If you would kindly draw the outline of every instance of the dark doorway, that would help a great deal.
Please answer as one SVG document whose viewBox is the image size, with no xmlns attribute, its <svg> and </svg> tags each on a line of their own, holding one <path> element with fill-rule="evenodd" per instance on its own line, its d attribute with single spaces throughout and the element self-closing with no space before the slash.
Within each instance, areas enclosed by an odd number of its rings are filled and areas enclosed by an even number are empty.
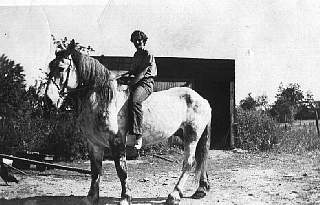
<svg viewBox="0 0 320 205">
<path fill-rule="evenodd" d="M 213 81 L 207 78 L 196 81 L 195 88 L 202 96 L 208 100 L 212 108 L 211 137 L 211 144 L 210 149 L 226 149 L 230 147 L 230 114 L 229 116 L 230 110 L 230 101 L 229 86 L 229 82 L 219 82 Z"/>
</svg>

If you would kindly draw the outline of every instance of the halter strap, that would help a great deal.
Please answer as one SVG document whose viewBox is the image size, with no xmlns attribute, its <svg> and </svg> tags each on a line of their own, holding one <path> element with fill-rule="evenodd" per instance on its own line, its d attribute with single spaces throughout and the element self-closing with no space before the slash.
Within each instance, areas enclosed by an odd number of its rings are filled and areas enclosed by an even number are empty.
<svg viewBox="0 0 320 205">
<path fill-rule="evenodd" d="M 70 60 L 70 63 L 67 69 L 67 76 L 62 88 L 61 89 L 59 93 L 60 97 L 61 96 L 64 94 L 64 90 L 65 90 L 68 84 L 70 73 L 71 69 L 72 59 L 68 59 Z"/>
</svg>

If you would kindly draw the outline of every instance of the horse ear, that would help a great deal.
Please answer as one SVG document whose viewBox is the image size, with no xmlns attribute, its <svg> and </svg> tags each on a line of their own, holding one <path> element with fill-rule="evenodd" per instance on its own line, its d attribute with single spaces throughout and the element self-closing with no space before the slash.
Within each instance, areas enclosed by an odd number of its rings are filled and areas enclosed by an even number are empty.
<svg viewBox="0 0 320 205">
<path fill-rule="evenodd" d="M 76 46 L 75 40 L 73 39 L 72 39 L 69 44 L 67 49 L 70 51 L 71 51 L 75 50 Z"/>
</svg>

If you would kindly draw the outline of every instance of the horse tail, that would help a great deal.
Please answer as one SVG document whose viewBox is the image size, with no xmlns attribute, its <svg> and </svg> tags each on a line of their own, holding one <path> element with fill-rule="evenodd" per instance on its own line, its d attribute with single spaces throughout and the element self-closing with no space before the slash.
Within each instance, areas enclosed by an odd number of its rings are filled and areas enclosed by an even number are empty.
<svg viewBox="0 0 320 205">
<path fill-rule="evenodd" d="M 210 146 L 211 130 L 211 117 L 205 128 L 197 144 L 195 156 L 196 165 L 195 170 L 195 174 L 196 178 L 199 178 L 201 173 L 206 170 L 207 166 L 208 154 Z"/>
</svg>

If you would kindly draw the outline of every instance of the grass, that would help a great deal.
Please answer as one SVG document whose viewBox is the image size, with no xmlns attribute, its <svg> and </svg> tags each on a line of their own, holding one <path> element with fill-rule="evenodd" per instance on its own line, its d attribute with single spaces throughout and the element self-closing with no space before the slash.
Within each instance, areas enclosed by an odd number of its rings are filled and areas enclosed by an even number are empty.
<svg viewBox="0 0 320 205">
<path fill-rule="evenodd" d="M 275 146 L 275 150 L 279 152 L 292 153 L 303 154 L 309 152 L 316 152 L 320 151 L 320 138 L 317 133 L 316 128 L 316 126 L 311 122 L 304 123 L 296 122 L 285 128 L 282 125 L 278 127 L 281 129 L 281 133 L 277 138 L 277 145 Z"/>
</svg>

